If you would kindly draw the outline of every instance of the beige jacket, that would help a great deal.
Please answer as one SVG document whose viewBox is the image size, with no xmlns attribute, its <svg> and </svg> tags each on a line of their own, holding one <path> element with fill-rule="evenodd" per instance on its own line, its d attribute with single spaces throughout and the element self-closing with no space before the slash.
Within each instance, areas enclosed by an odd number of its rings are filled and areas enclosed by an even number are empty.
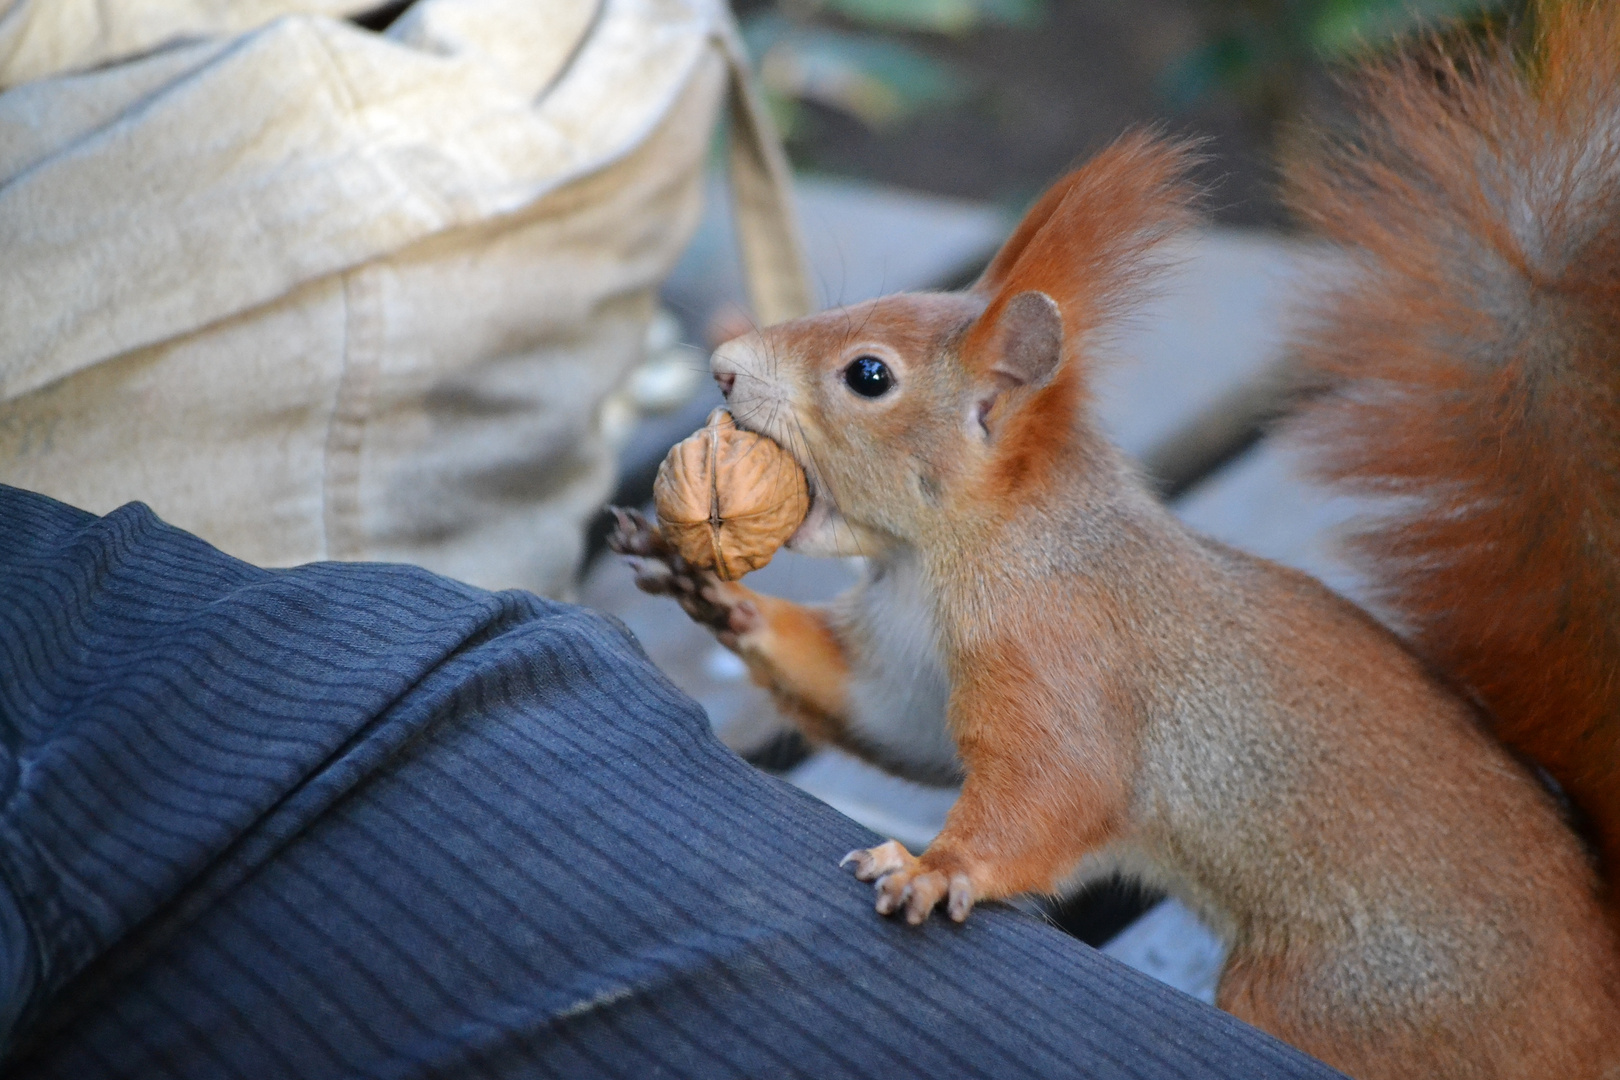
<svg viewBox="0 0 1620 1080">
<path fill-rule="evenodd" d="M 273 566 L 326 558 L 410 561 L 482 585 L 567 594 L 585 521 L 611 489 L 613 462 L 598 425 L 598 408 L 640 353 L 656 289 L 696 226 L 703 161 L 728 83 L 745 135 L 736 154 L 762 318 L 780 318 L 806 306 L 782 199 L 782 165 L 735 78 L 735 34 L 721 0 L 420 0 L 382 35 L 336 17 L 374 3 L 323 0 L 0 0 L 0 479 L 100 512 L 136 498 L 238 557 Z"/>
</svg>

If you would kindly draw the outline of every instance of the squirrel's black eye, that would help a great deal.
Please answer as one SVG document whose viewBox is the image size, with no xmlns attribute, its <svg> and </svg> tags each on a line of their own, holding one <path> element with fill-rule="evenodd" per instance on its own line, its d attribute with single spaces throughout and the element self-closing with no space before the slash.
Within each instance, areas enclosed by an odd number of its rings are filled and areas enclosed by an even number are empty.
<svg viewBox="0 0 1620 1080">
<path fill-rule="evenodd" d="M 888 391 L 895 381 L 887 365 L 881 360 L 872 356 L 860 356 L 850 363 L 844 372 L 844 380 L 850 389 L 861 396 L 872 398 L 879 397 Z"/>
</svg>

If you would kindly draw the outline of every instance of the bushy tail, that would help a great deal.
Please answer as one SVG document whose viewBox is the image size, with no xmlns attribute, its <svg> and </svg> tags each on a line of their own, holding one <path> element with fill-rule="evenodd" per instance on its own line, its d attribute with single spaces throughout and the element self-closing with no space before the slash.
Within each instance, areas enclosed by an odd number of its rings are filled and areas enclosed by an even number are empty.
<svg viewBox="0 0 1620 1080">
<path fill-rule="evenodd" d="M 1620 3 L 1580 2 L 1538 8 L 1535 46 L 1520 52 L 1499 44 L 1427 50 L 1376 66 L 1360 85 L 1360 119 L 1353 129 L 1326 137 L 1289 171 L 1293 202 L 1306 221 L 1348 253 L 1350 273 L 1323 297 L 1295 345 L 1317 393 L 1299 425 L 1326 478 L 1355 492 L 1395 497 L 1395 511 L 1355 539 L 1388 612 L 1433 665 L 1479 696 L 1504 742 L 1544 765 L 1591 821 L 1610 882 L 1620 882 Z"/>
</svg>

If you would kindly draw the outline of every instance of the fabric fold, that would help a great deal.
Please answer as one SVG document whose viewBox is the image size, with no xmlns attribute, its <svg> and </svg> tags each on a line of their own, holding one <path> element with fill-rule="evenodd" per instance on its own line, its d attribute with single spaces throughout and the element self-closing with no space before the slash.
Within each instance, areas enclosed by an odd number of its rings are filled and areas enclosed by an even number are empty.
<svg viewBox="0 0 1620 1080">
<path fill-rule="evenodd" d="M 102 360 L 208 325 L 274 300 L 306 282 L 356 266 L 439 232 L 512 211 L 618 159 L 643 141 L 685 88 L 720 10 L 707 0 L 600 0 L 527 5 L 509 1 L 468 5 L 465 0 L 423 0 L 383 36 L 321 15 L 286 15 L 227 44 L 194 43 L 101 71 L 80 74 L 67 102 L 40 92 L 0 96 L 0 240 L 9 256 L 0 266 L 0 398 L 16 397 Z M 72 98 L 94 99 L 105 122 L 18 170 L 8 130 L 60 132 L 63 126 L 39 110 L 70 109 Z M 587 27 L 586 55 L 567 63 Z"/>
<path fill-rule="evenodd" d="M 14 767 L 0 814 L 0 959 L 20 958 L 21 984 L 0 983 L 0 1019 L 22 994 L 28 1004 L 5 1075 L 100 1080 L 615 1077 L 794 1077 L 859 1080 L 903 1076 L 1277 1080 L 1336 1075 L 1252 1028 L 1101 956 L 1058 930 L 1000 905 L 984 905 L 961 927 L 939 918 L 917 928 L 873 914 L 870 888 L 837 864 L 842 853 L 877 839 L 830 808 L 745 764 L 716 741 L 700 708 L 660 674 L 620 624 L 593 612 L 519 593 L 489 594 L 403 566 L 328 564 L 265 572 L 229 558 L 132 506 L 99 520 L 26 492 L 0 487 L 0 743 Z M 42 858 L 31 868 L 17 858 L 19 839 Z"/>
</svg>

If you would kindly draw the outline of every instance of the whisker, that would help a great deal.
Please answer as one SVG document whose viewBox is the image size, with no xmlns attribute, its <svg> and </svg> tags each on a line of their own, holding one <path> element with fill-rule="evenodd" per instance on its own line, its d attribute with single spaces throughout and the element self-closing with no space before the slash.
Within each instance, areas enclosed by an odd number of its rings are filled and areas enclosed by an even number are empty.
<svg viewBox="0 0 1620 1080">
<path fill-rule="evenodd" d="M 861 336 L 870 320 L 875 312 L 880 301 L 874 301 L 868 305 L 865 316 L 856 332 L 853 336 L 857 338 Z"/>
<path fill-rule="evenodd" d="M 744 414 L 735 409 L 730 410 L 734 421 L 740 426 L 748 425 L 763 407 L 770 403 L 767 399 L 748 403 L 748 411 Z"/>
</svg>

